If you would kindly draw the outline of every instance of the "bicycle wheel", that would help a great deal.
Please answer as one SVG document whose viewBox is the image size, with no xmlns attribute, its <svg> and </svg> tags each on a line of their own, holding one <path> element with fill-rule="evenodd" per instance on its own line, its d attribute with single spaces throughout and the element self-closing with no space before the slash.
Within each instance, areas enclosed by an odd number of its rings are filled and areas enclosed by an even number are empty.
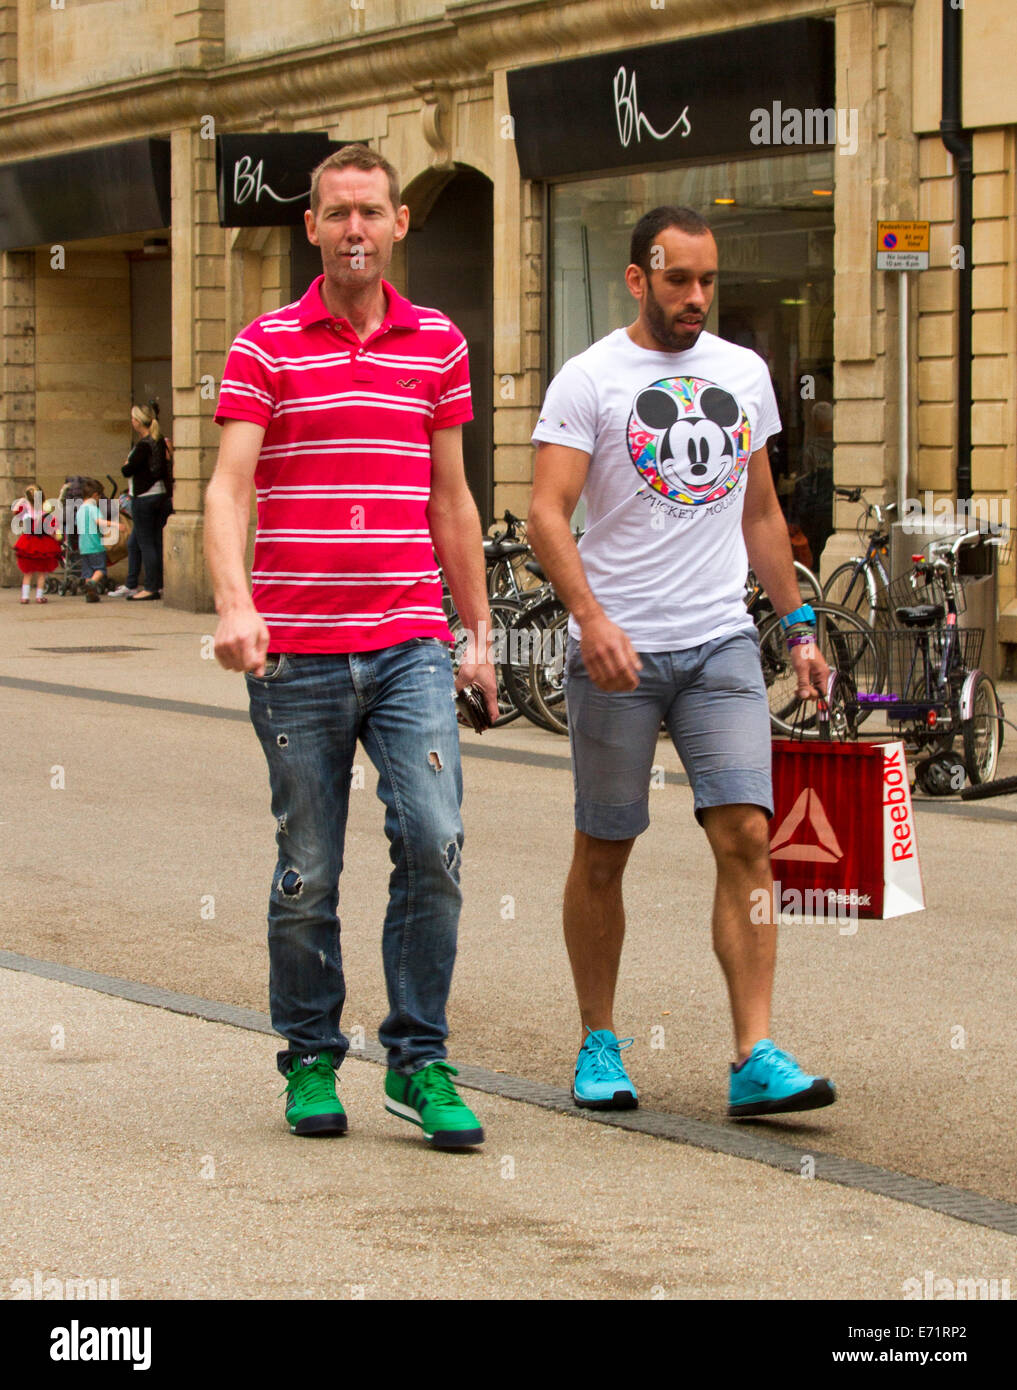
<svg viewBox="0 0 1017 1390">
<path fill-rule="evenodd" d="M 510 600 L 492 599 L 490 603 L 492 626 L 492 655 L 498 680 L 497 691 L 499 714 L 492 727 L 502 727 L 510 723 L 519 716 L 520 711 L 509 693 L 505 678 L 508 644 L 508 632 L 520 613 L 520 606 Z M 469 637 L 456 613 L 448 622 L 453 638 L 452 656 L 454 670 L 457 674 L 465 656 Z"/>
<path fill-rule="evenodd" d="M 960 794 L 961 799 L 965 801 L 984 799 L 997 796 L 1017 793 L 1017 775 L 989 782 L 973 785 L 963 789 Z"/>
<path fill-rule="evenodd" d="M 1002 712 L 995 686 L 991 679 L 981 671 L 975 677 L 970 717 L 961 721 L 964 757 L 969 780 L 973 786 L 991 782 L 996 770 L 1000 745 L 1000 720 Z"/>
<path fill-rule="evenodd" d="M 802 604 L 811 604 L 816 601 L 822 601 L 824 596 L 823 590 L 817 577 L 809 568 L 795 560 L 794 566 Z"/>
<path fill-rule="evenodd" d="M 540 650 L 544 628 L 560 612 L 561 606 L 557 599 L 548 598 L 528 607 L 524 606 L 508 634 L 508 648 L 504 673 L 507 693 L 518 710 L 531 722 L 544 730 L 555 731 L 548 719 L 537 707 L 534 701 L 529 679 L 530 663 L 533 652 Z"/>
<path fill-rule="evenodd" d="M 829 728 L 832 738 L 838 741 L 843 741 L 856 738 L 859 720 L 862 716 L 857 699 L 857 692 L 852 678 L 848 673 L 838 671 L 833 674 L 828 695 Z"/>
<path fill-rule="evenodd" d="M 851 610 L 824 601 L 812 604 L 816 617 L 817 645 L 832 669 L 849 676 L 858 696 L 877 693 L 882 688 L 883 665 L 877 643 L 866 623 Z M 773 730 L 783 734 L 795 733 L 810 738 L 818 737 L 815 707 L 806 713 L 797 695 L 797 680 L 779 620 L 775 615 L 762 625 L 759 632 L 761 659 Z M 858 727 L 870 711 L 862 703 L 852 721 Z"/>
<path fill-rule="evenodd" d="M 505 598 L 515 601 L 520 597 L 511 561 L 507 559 L 502 559 L 491 565 L 488 571 L 488 593 L 490 598 Z"/>
<path fill-rule="evenodd" d="M 874 625 L 875 615 L 870 600 L 867 582 L 867 570 L 863 560 L 857 559 L 842 564 L 832 572 L 823 588 L 823 600 L 838 604 L 855 612 L 870 627 Z"/>
<path fill-rule="evenodd" d="M 564 683 L 565 656 L 568 632 L 568 611 L 560 604 L 560 612 L 541 630 L 539 646 L 535 645 L 531 655 L 529 673 L 529 685 L 534 706 L 552 730 L 560 734 L 567 734 L 568 730 Z"/>
</svg>

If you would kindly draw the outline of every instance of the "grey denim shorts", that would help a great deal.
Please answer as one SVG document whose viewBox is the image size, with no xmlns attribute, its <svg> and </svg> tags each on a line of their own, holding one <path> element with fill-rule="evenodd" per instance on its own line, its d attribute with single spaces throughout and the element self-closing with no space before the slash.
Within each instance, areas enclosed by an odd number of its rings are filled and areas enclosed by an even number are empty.
<svg viewBox="0 0 1017 1390">
<path fill-rule="evenodd" d="M 754 628 L 714 639 L 696 647 L 670 652 L 639 652 L 643 667 L 636 691 L 606 692 L 595 686 L 584 666 L 578 642 L 570 638 L 566 658 L 566 694 L 575 794 L 576 829 L 594 838 L 619 840 L 639 836 L 649 825 L 649 785 L 662 720 L 666 725 L 692 786 L 697 820 L 708 807 L 750 803 L 773 815 L 769 710 L 760 662 L 758 639 Z"/>
</svg>

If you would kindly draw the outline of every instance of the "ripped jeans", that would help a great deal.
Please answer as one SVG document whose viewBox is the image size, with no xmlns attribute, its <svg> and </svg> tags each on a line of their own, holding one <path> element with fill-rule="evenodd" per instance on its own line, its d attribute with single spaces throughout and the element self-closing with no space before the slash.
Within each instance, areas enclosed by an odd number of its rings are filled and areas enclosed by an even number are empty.
<svg viewBox="0 0 1017 1390">
<path fill-rule="evenodd" d="M 446 1056 L 446 1004 L 454 965 L 461 900 L 459 869 L 463 837 L 460 813 L 462 782 L 451 660 L 447 644 L 423 637 L 377 651 L 346 654 L 269 656 L 264 678 L 247 675 L 251 717 L 268 762 L 279 855 L 269 899 L 268 928 L 272 1025 L 290 1044 L 276 1059 L 284 1075 L 294 1055 L 331 1051 L 338 1066 L 350 1046 L 339 1025 L 346 994 L 337 911 L 351 779 L 358 738 L 378 772 L 392 869 L 381 947 L 390 1010 L 378 1032 L 390 1067 L 407 1074 Z"/>
</svg>

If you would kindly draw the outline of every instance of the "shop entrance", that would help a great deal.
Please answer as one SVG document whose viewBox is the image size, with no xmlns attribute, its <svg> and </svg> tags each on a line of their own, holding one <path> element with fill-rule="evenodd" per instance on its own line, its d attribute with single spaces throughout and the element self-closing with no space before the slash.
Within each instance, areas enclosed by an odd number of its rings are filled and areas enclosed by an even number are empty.
<svg viewBox="0 0 1017 1390">
<path fill-rule="evenodd" d="M 171 266 L 168 245 L 155 240 L 146 250 L 128 252 L 130 271 L 132 367 L 132 400 L 141 406 L 153 400 L 158 403 L 160 425 L 166 436 L 172 438 L 172 403 Z"/>
<path fill-rule="evenodd" d="M 35 382 L 36 388 L 35 475 L 48 497 L 57 494 L 69 474 L 86 474 L 98 478 L 108 490 L 111 475 L 120 489 L 127 484 L 119 470 L 135 440 L 130 423 L 131 406 L 157 400 L 164 433 L 172 438 L 171 318 L 171 264 L 165 231 L 66 242 L 57 256 L 51 246 L 35 250 Z"/>
<path fill-rule="evenodd" d="M 413 302 L 440 310 L 458 326 L 468 342 L 474 420 L 463 426 L 463 446 L 467 479 L 485 529 L 493 519 L 493 193 L 491 181 L 474 169 L 462 167 L 437 180 L 427 174 L 414 182 L 404 194 L 412 212 L 406 252 L 408 296 Z"/>
</svg>

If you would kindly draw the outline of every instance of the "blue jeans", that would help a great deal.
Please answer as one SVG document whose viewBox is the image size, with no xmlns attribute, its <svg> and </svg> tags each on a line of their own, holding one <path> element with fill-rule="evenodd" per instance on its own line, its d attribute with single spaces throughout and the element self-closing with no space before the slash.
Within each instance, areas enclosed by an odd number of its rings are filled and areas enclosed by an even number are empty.
<svg viewBox="0 0 1017 1390">
<path fill-rule="evenodd" d="M 338 1066 L 350 1046 L 339 1025 L 346 993 L 337 913 L 352 769 L 358 738 L 379 774 L 377 794 L 386 807 L 385 824 L 393 866 L 381 948 L 390 1009 L 378 1032 L 392 1068 L 408 1074 L 446 1056 L 446 1004 L 452 979 L 461 902 L 459 871 L 463 836 L 460 815 L 462 785 L 452 666 L 448 646 L 435 639 L 418 638 L 381 650 L 348 654 L 269 656 L 265 677 L 247 676 L 251 715 L 268 763 L 279 855 L 269 898 L 270 1003 L 273 1026 L 290 1044 L 276 1059 L 284 1075 L 293 1056 L 331 1051 Z"/>
<path fill-rule="evenodd" d="M 163 585 L 163 530 L 169 515 L 169 498 L 163 493 L 133 498 L 132 513 L 133 528 L 132 535 L 136 534 L 138 548 L 142 558 L 145 588 L 150 592 L 161 592 Z M 129 571 L 133 565 L 129 544 Z"/>
<path fill-rule="evenodd" d="M 107 558 L 104 550 L 99 552 L 91 552 L 79 551 L 81 580 L 85 582 L 100 575 L 105 576 L 107 572 Z"/>
</svg>

